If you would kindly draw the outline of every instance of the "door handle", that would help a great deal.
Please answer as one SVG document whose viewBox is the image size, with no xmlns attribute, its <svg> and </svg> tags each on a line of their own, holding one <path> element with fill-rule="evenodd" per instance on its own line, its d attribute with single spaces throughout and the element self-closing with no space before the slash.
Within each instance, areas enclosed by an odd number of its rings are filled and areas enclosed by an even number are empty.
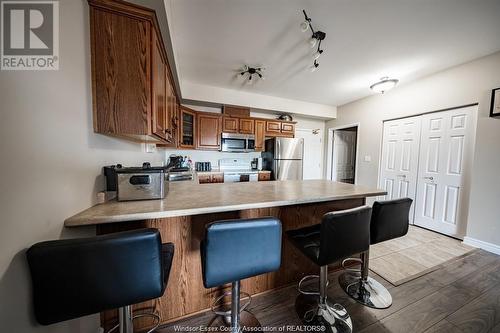
<svg viewBox="0 0 500 333">
<path fill-rule="evenodd" d="M 423 177 L 423 179 L 427 179 L 432 181 L 433 179 L 432 175 L 431 177 Z"/>
</svg>

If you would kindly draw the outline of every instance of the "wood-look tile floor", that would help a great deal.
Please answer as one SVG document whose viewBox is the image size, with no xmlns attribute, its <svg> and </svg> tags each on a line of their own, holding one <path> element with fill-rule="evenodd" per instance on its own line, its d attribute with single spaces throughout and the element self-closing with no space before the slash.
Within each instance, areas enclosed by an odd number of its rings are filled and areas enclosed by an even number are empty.
<svg viewBox="0 0 500 333">
<path fill-rule="evenodd" d="M 394 285 L 399 285 L 425 274 L 438 268 L 446 262 L 457 258 L 475 250 L 475 249 L 469 246 L 465 245 L 460 241 L 425 229 L 414 226 L 410 226 L 408 234 L 403 237 L 398 238 L 370 246 L 370 269 L 390 282 Z"/>
<path fill-rule="evenodd" d="M 370 274 L 388 288 L 393 298 L 393 303 L 390 308 L 382 310 L 373 309 L 363 306 L 349 298 L 340 288 L 337 281 L 340 271 L 332 272 L 329 277 L 331 281 L 327 292 L 330 298 L 346 307 L 352 318 L 355 332 L 401 332 L 405 333 L 424 332 L 500 332 L 500 257 L 482 250 L 478 250 L 456 260 L 448 262 L 438 269 L 398 286 L 394 286 L 375 274 Z M 291 286 L 254 297 L 250 310 L 259 320 L 263 326 L 276 327 L 291 325 L 302 325 L 294 310 L 294 302 L 297 295 L 296 286 Z M 206 326 L 213 316 L 209 311 L 163 327 L 157 331 L 161 333 L 180 332 L 182 327 L 195 327 L 194 332 L 200 332 L 195 328 Z"/>
</svg>

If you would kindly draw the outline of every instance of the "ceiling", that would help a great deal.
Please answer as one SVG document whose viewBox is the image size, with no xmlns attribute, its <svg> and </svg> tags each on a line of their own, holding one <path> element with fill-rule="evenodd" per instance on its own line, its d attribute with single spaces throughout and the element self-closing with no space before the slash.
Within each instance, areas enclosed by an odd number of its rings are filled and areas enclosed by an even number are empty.
<svg viewBox="0 0 500 333">
<path fill-rule="evenodd" d="M 382 76 L 398 77 L 402 84 L 436 72 L 500 50 L 500 0 L 269 0 L 168 0 L 170 8 L 169 23 L 176 64 L 181 83 L 188 82 L 328 105 L 341 105 L 374 93 L 368 87 Z M 311 56 L 314 51 L 307 42 L 311 33 L 302 33 L 299 26 L 303 19 L 302 9 L 306 10 L 315 29 L 325 31 L 327 36 L 322 45 L 325 51 L 319 60 L 321 66 L 317 72 L 312 73 L 307 69 L 312 63 Z M 244 84 L 245 80 L 237 75 L 237 70 L 244 64 L 266 66 L 265 79 L 251 86 Z"/>
</svg>

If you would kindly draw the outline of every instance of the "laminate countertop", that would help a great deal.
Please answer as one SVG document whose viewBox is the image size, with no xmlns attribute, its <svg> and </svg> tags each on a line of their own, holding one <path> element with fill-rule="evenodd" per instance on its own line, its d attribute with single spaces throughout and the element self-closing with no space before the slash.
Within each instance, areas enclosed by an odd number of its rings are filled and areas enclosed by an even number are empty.
<svg viewBox="0 0 500 333">
<path fill-rule="evenodd" d="M 249 209 L 273 207 L 367 197 L 385 195 L 385 191 L 368 187 L 335 182 L 327 180 L 302 180 L 298 181 L 274 181 L 212 184 L 200 184 L 188 181 L 170 183 L 168 194 L 164 200 L 154 200 L 119 202 L 114 200 L 91 207 L 65 220 L 65 227 L 71 227 L 140 220 L 204 214 Z"/>
</svg>

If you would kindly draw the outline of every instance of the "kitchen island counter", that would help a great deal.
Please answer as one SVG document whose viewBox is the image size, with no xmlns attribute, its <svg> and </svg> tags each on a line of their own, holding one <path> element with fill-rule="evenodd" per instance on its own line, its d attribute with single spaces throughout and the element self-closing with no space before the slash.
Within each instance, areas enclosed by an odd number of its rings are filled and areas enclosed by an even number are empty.
<svg viewBox="0 0 500 333">
<path fill-rule="evenodd" d="M 125 202 L 112 201 L 94 206 L 66 220 L 64 225 L 71 227 L 95 225 L 97 235 L 144 228 L 153 228 L 159 231 L 163 242 L 172 242 L 175 247 L 175 253 L 167 289 L 164 295 L 158 299 L 134 305 L 134 310 L 151 308 L 162 317 L 160 324 L 171 322 L 192 314 L 210 309 L 213 299 L 226 290 L 224 286 L 208 289 L 203 287 L 200 254 L 200 243 L 205 236 L 205 226 L 211 222 L 232 219 L 249 219 L 273 216 L 281 220 L 283 234 L 282 259 L 281 268 L 277 271 L 242 280 L 242 290 L 252 295 L 284 286 L 296 281 L 308 274 L 317 274 L 317 267 L 292 246 L 285 236 L 287 231 L 320 223 L 323 215 L 329 212 L 347 209 L 364 205 L 366 198 L 386 194 L 381 190 L 324 180 L 305 180 L 303 181 L 269 181 L 238 183 L 200 184 L 196 181 L 173 182 L 169 184 L 169 192 L 164 200 L 135 201 Z M 114 324 L 116 316 L 115 311 L 104 311 L 101 316 L 102 326 L 109 330 Z M 136 329 L 143 331 L 151 327 L 154 323 L 145 317 L 134 322 Z M 231 254 L 228 253 L 228 265 L 232 264 Z"/>
<path fill-rule="evenodd" d="M 142 220 L 225 212 L 239 210 L 276 207 L 309 203 L 371 197 L 386 194 L 382 190 L 324 180 L 302 180 L 300 181 L 279 181 L 209 184 L 199 184 L 193 181 L 173 182 L 169 184 L 169 190 L 165 199 L 156 200 L 118 202 L 114 200 L 94 206 L 65 220 L 65 226 L 70 227 L 118 222 Z"/>
</svg>

